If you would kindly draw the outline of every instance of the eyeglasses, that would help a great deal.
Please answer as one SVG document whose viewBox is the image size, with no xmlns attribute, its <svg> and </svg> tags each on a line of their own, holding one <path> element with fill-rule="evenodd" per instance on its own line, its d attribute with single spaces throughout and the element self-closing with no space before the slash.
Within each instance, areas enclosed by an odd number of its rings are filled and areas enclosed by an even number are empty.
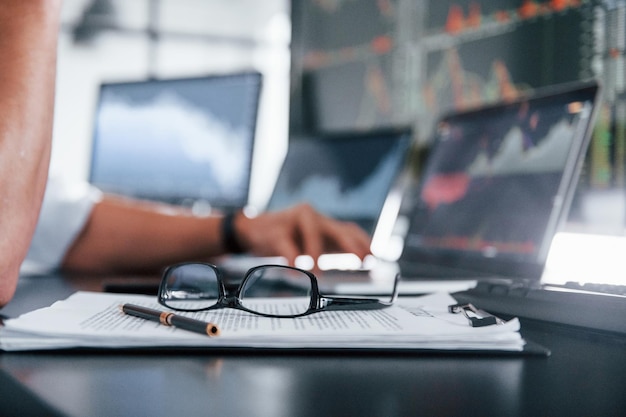
<svg viewBox="0 0 626 417">
<path fill-rule="evenodd" d="M 226 290 L 226 285 L 217 266 L 204 263 L 185 263 L 171 266 L 164 271 L 158 294 L 158 302 L 162 305 L 176 311 L 196 312 L 222 308 L 232 308 L 267 317 L 282 318 L 293 318 L 328 310 L 381 309 L 391 306 L 397 298 L 399 275 L 396 275 L 391 297 L 389 301 L 382 301 L 376 298 L 327 296 L 320 294 L 317 279 L 313 273 L 298 268 L 280 265 L 265 265 L 254 267 L 248 270 L 243 279 L 234 292 Z"/>
</svg>

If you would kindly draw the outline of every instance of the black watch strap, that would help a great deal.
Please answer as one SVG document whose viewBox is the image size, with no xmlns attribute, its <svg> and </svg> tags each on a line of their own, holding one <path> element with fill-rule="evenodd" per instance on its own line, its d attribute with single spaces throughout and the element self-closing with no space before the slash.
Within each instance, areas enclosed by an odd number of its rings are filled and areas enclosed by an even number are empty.
<svg viewBox="0 0 626 417">
<path fill-rule="evenodd" d="M 236 232 L 234 227 L 234 223 L 235 217 L 241 212 L 232 212 L 225 215 L 222 220 L 221 227 L 222 244 L 226 252 L 231 253 L 241 253 L 245 252 L 244 248 L 242 247 L 237 238 Z"/>
</svg>

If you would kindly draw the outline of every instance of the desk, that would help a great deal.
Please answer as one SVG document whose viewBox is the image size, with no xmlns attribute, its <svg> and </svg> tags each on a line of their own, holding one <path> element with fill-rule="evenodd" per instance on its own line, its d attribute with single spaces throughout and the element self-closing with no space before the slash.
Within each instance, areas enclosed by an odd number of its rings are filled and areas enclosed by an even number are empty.
<svg viewBox="0 0 626 417">
<path fill-rule="evenodd" d="M 452 355 L 314 354 L 211 354 L 69 353 L 0 353 L 0 416 L 13 415 L 122 416 L 269 416 L 274 417 L 317 416 L 561 416 L 626 416 L 626 340 L 580 332 L 539 322 L 523 322 L 523 336 L 552 349 L 551 357 L 490 357 Z M 59 275 L 43 277 L 23 277 L 15 298 L 1 313 L 11 315 L 46 305 L 79 289 L 98 289 L 103 278 L 76 279 Z"/>
</svg>

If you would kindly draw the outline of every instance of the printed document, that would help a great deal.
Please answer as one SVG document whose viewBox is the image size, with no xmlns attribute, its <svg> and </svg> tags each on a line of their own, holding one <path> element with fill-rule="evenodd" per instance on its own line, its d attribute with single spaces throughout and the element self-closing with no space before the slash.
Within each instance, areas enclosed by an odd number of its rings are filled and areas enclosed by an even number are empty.
<svg viewBox="0 0 626 417">
<path fill-rule="evenodd" d="M 131 348 L 170 347 L 243 348 L 397 349 L 474 350 L 521 351 L 525 343 L 519 332 L 520 326 L 518 319 L 512 319 L 504 324 L 473 328 L 462 314 L 448 313 L 448 306 L 457 303 L 448 293 L 440 293 L 417 297 L 400 297 L 392 307 L 376 310 L 353 310 L 321 312 L 298 318 L 269 318 L 228 308 L 192 313 L 175 313 L 217 324 L 221 331 L 220 336 L 210 337 L 124 314 L 119 305 L 130 303 L 167 312 L 152 296 L 90 292 L 77 292 L 65 300 L 59 301 L 48 307 L 33 311 L 16 318 L 7 320 L 0 330 L 0 349 L 9 351 L 78 348 Z M 264 299 L 261 303 L 289 303 L 291 299 Z"/>
</svg>

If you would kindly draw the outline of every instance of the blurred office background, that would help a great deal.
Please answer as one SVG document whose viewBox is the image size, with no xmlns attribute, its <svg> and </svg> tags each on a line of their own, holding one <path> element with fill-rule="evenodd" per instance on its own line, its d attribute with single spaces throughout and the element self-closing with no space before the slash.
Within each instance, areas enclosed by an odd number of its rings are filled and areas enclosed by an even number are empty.
<svg viewBox="0 0 626 417">
<path fill-rule="evenodd" d="M 600 79 L 604 89 L 604 100 L 587 158 L 580 189 L 571 211 L 570 227 L 586 231 L 623 234 L 626 215 L 624 200 L 625 163 L 626 75 L 624 63 L 626 31 L 626 2 L 594 0 L 512 0 L 502 1 L 480 0 L 447 0 L 313 1 L 293 1 L 293 70 L 297 81 L 292 89 L 291 130 L 365 128 L 388 124 L 410 124 L 414 126 L 418 142 L 427 145 L 434 121 L 440 114 L 513 97 L 517 94 L 548 86 L 591 79 Z M 346 93 L 340 96 L 335 92 L 340 88 Z"/>
<path fill-rule="evenodd" d="M 286 149 L 288 101 L 290 22 L 288 0 L 65 0 L 59 44 L 58 77 L 54 140 L 51 174 L 70 179 L 88 179 L 94 118 L 100 83 L 144 80 L 149 77 L 160 78 L 190 77 L 253 70 L 262 72 L 264 84 L 259 113 L 253 177 L 250 199 L 253 204 L 262 206 L 267 199 Z"/>
<path fill-rule="evenodd" d="M 441 113 L 487 103 L 541 87 L 594 78 L 603 82 L 603 102 L 578 189 L 564 232 L 570 233 L 568 242 L 560 243 L 562 263 L 572 263 L 580 253 L 597 252 L 601 263 L 625 249 L 626 199 L 625 195 L 626 123 L 626 0 L 244 0 L 65 0 L 60 46 L 57 107 L 52 172 L 70 178 L 87 178 L 94 107 L 100 82 L 188 76 L 256 69 L 264 75 L 250 203 L 262 207 L 269 195 L 291 134 L 352 129 L 366 130 L 389 125 L 413 125 L 417 149 L 426 148 L 433 121 Z"/>
</svg>

